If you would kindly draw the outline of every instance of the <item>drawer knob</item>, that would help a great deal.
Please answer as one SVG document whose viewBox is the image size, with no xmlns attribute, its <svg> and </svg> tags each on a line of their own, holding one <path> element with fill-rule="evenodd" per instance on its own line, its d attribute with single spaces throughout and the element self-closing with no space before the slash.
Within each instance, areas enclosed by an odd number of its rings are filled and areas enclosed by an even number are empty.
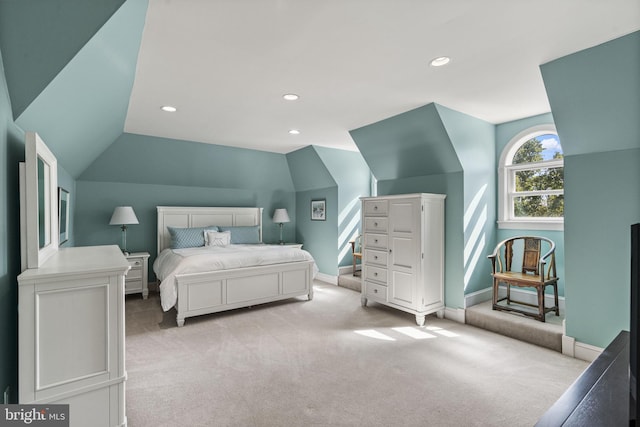
<svg viewBox="0 0 640 427">
<path fill-rule="evenodd" d="M 378 258 L 377 254 L 376 256 L 375 254 L 374 259 L 377 260 Z"/>
<path fill-rule="evenodd" d="M 374 239 L 374 242 L 377 243 L 378 243 L 378 239 Z"/>
<path fill-rule="evenodd" d="M 374 289 L 374 293 L 378 293 L 378 290 L 376 289 Z"/>
<path fill-rule="evenodd" d="M 377 204 L 375 207 L 374 205 L 374 210 L 377 210 L 378 208 Z"/>
<path fill-rule="evenodd" d="M 376 221 L 374 224 L 375 227 L 378 227 L 378 223 Z"/>
<path fill-rule="evenodd" d="M 376 273 L 375 271 L 374 276 L 377 277 L 378 275 L 377 271 Z"/>
<path fill-rule="evenodd" d="M 135 261 L 135 263 L 134 263 L 136 266 L 141 264 L 140 263 L 139 261 Z"/>
</svg>

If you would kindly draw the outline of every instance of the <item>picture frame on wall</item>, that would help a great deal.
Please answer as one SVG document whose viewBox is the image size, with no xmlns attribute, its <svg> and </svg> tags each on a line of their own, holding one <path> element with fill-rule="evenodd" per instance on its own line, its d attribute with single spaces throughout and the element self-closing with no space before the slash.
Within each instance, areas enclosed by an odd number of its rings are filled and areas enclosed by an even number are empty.
<svg viewBox="0 0 640 427">
<path fill-rule="evenodd" d="M 316 221 L 326 221 L 326 200 L 322 199 L 323 200 L 311 200 L 311 220 Z"/>
<path fill-rule="evenodd" d="M 69 210 L 70 195 L 68 191 L 61 187 L 58 187 L 58 197 L 59 219 L 59 244 L 61 245 L 69 239 Z"/>
</svg>

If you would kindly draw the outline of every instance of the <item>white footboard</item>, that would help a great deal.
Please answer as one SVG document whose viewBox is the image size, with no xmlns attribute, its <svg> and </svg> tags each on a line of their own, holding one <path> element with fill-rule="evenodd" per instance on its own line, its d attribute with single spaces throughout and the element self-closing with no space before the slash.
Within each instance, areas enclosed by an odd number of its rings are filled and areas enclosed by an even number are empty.
<svg viewBox="0 0 640 427">
<path fill-rule="evenodd" d="M 279 264 L 203 273 L 189 274 L 176 276 L 176 280 L 178 296 L 176 305 L 178 326 L 183 326 L 185 318 L 199 315 L 212 313 L 306 295 L 310 301 L 313 297 L 313 261 Z"/>
</svg>

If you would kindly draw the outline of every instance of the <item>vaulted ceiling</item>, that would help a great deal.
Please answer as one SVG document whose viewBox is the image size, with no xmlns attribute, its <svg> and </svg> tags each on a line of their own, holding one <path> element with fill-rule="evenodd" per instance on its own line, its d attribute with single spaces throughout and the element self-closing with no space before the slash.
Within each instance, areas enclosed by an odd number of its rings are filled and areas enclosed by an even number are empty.
<svg viewBox="0 0 640 427">
<path fill-rule="evenodd" d="M 15 120 L 24 130 L 37 130 L 73 176 L 77 176 L 123 132 L 285 153 L 310 145 L 356 150 L 348 131 L 433 102 L 492 123 L 501 123 L 550 111 L 539 65 L 640 29 L 640 3 L 636 0 L 539 0 L 535 1 L 489 0 L 416 1 L 360 0 L 341 1 L 275 0 L 213 1 L 191 0 L 106 0 L 89 4 L 80 0 L 0 2 L 0 46 Z M 431 59 L 442 56 L 451 57 L 450 63 L 442 67 L 429 66 Z M 299 95 L 298 101 L 286 101 L 281 97 L 289 92 Z M 177 112 L 167 113 L 159 108 L 164 105 L 176 106 Z M 300 130 L 296 136 L 287 132 L 292 129 Z"/>
</svg>

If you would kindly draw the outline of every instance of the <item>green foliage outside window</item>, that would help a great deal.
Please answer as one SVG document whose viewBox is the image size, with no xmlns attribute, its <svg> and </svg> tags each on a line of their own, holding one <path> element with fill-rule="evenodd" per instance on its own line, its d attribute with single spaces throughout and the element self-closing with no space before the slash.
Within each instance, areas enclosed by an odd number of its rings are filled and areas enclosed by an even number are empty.
<svg viewBox="0 0 640 427">
<path fill-rule="evenodd" d="M 515 171 L 515 192 L 543 192 L 551 190 L 564 190 L 564 171 L 562 166 L 557 167 L 540 167 Z M 563 217 L 564 203 L 564 198 L 562 194 L 517 195 L 514 199 L 514 217 Z M 523 144 L 514 155 L 513 164 L 522 164 L 545 161 L 543 154 L 544 148 L 539 138 L 532 138 Z M 555 151 L 552 158 L 554 160 L 563 159 L 563 154 L 559 151 Z"/>
</svg>

